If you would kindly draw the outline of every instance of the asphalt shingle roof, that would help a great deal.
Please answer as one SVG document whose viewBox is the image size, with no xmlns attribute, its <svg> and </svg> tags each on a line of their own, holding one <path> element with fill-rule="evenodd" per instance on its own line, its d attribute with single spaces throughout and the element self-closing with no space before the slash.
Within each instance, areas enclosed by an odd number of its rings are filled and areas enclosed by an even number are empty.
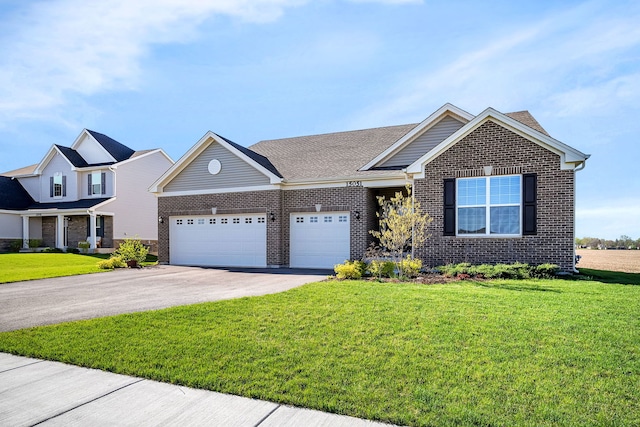
<svg viewBox="0 0 640 427">
<path fill-rule="evenodd" d="M 380 170 L 372 171 L 357 171 L 362 167 L 416 126 L 416 124 L 403 125 L 317 135 L 261 141 L 249 148 L 253 151 L 267 158 L 286 180 L 297 180 L 364 176 L 397 174 L 397 171 Z"/>
<path fill-rule="evenodd" d="M 87 209 L 109 200 L 111 198 L 96 198 L 94 199 L 83 199 L 75 201 L 63 202 L 56 202 L 44 203 L 36 202 L 29 205 L 27 209 L 40 209 L 38 210 L 47 209 Z"/>
<path fill-rule="evenodd" d="M 77 151 L 70 148 L 59 145 L 56 144 L 57 149 L 71 162 L 74 167 L 86 167 L 89 165 L 86 161 Z"/>
<path fill-rule="evenodd" d="M 97 142 L 101 144 L 110 155 L 115 158 L 117 162 L 123 161 L 128 159 L 134 154 L 134 150 L 107 136 L 103 134 L 87 129 L 87 131 L 95 138 Z"/>
<path fill-rule="evenodd" d="M 509 113 L 505 113 L 505 115 L 513 119 L 518 121 L 523 124 L 548 136 L 550 136 L 546 131 L 539 123 L 529 112 L 525 110 L 526 111 L 513 112 Z"/>
<path fill-rule="evenodd" d="M 35 202 L 28 193 L 17 180 L 4 176 L 0 176 L 0 209 L 15 210 L 23 210 Z"/>
<path fill-rule="evenodd" d="M 218 134 L 216 135 L 253 160 L 277 176 L 281 178 L 283 177 L 274 165 L 264 156 L 248 148 L 242 146 Z"/>
</svg>

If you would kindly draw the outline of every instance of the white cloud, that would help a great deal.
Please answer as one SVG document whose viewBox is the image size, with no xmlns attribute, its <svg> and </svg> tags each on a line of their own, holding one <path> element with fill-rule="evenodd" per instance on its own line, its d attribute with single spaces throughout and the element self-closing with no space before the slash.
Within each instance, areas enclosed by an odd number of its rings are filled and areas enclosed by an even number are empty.
<svg viewBox="0 0 640 427">
<path fill-rule="evenodd" d="M 619 109 L 637 108 L 640 65 L 638 50 L 640 46 L 640 8 L 623 5 L 616 7 L 604 2 L 589 2 L 579 6 L 559 12 L 539 21 L 526 23 L 497 38 L 491 38 L 480 44 L 475 39 L 451 46 L 451 50 L 458 53 L 449 62 L 435 69 L 424 69 L 409 78 L 403 76 L 397 88 L 379 105 L 375 105 L 354 119 L 356 127 L 418 120 L 445 102 L 451 102 L 476 114 L 489 105 L 504 112 L 512 109 L 535 108 L 543 114 L 560 110 L 564 115 L 597 114 L 614 105 Z M 467 48 L 480 45 L 480 48 Z M 437 105 L 431 104 L 438 99 Z"/>
<path fill-rule="evenodd" d="M 52 109 L 63 107 L 75 97 L 96 94 L 111 90 L 130 90 L 135 88 L 140 78 L 140 64 L 152 44 L 184 42 L 196 38 L 198 25 L 214 15 L 223 15 L 250 22 L 265 22 L 277 19 L 286 8 L 302 4 L 305 0 L 111 0 L 96 2 L 80 0 L 60 0 L 34 4 L 12 17 L 4 17 L 7 27 L 15 30 L 0 39 L 0 51 L 4 52 L 0 62 L 0 127 L 17 118 L 43 118 L 52 114 Z"/>
</svg>

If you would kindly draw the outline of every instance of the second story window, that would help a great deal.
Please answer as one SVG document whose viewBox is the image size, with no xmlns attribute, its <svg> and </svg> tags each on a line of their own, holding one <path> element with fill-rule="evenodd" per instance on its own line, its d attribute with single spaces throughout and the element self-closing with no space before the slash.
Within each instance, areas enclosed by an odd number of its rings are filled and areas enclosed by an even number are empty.
<svg viewBox="0 0 640 427">
<path fill-rule="evenodd" d="M 50 177 L 50 197 L 55 198 L 61 198 L 66 196 L 66 177 L 60 172 L 58 172 L 53 175 L 55 176 Z"/>
<path fill-rule="evenodd" d="M 98 172 L 91 172 L 88 176 L 88 195 L 100 195 L 106 193 L 105 184 L 105 179 L 106 177 L 104 172 Z"/>
</svg>

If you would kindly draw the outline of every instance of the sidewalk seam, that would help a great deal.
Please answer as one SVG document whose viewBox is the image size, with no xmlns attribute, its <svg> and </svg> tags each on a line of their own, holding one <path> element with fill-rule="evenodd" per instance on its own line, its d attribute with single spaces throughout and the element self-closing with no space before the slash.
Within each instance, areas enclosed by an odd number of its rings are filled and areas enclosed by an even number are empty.
<svg viewBox="0 0 640 427">
<path fill-rule="evenodd" d="M 99 396 L 85 402 L 83 402 L 61 412 L 51 416 L 36 423 L 31 425 L 30 427 L 33 427 L 41 424 L 81 407 L 114 393 L 125 388 L 138 383 L 146 379 L 137 379 L 137 380 L 117 388 Z"/>
<path fill-rule="evenodd" d="M 254 427 L 258 427 L 278 409 L 283 405 L 277 404 L 277 406 L 268 413 L 254 425 Z"/>
<path fill-rule="evenodd" d="M 1 371 L 0 370 L 0 374 L 14 370 L 29 366 L 40 363 L 44 362 L 44 360 L 38 360 L 27 364 L 11 368 Z"/>
</svg>

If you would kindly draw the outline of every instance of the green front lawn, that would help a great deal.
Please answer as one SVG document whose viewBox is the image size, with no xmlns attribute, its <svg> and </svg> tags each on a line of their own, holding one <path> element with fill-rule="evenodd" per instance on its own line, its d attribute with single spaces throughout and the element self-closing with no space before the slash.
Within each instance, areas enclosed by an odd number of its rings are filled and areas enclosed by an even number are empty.
<svg viewBox="0 0 640 427">
<path fill-rule="evenodd" d="M 526 280 L 481 282 L 462 281 L 443 285 L 394 284 L 360 281 L 314 283 L 280 294 L 187 306 L 4 333 L 0 334 L 0 351 L 59 361 L 157 380 L 400 424 L 449 426 L 640 425 L 640 286 L 583 280 Z"/>
<path fill-rule="evenodd" d="M 98 254 L 84 255 L 64 253 L 12 253 L 8 254 L 0 254 L 0 284 L 20 281 L 85 274 L 109 271 L 109 270 L 98 269 L 97 265 L 100 260 L 109 258 L 111 254 Z M 141 265 L 144 266 L 153 265 L 157 263 L 157 257 L 153 255 L 147 255 L 146 262 Z"/>
<path fill-rule="evenodd" d="M 75 275 L 102 272 L 97 266 L 98 259 L 92 256 L 62 253 L 11 253 L 9 254 L 0 254 L 0 283 L 5 283 L 28 280 Z"/>
</svg>

